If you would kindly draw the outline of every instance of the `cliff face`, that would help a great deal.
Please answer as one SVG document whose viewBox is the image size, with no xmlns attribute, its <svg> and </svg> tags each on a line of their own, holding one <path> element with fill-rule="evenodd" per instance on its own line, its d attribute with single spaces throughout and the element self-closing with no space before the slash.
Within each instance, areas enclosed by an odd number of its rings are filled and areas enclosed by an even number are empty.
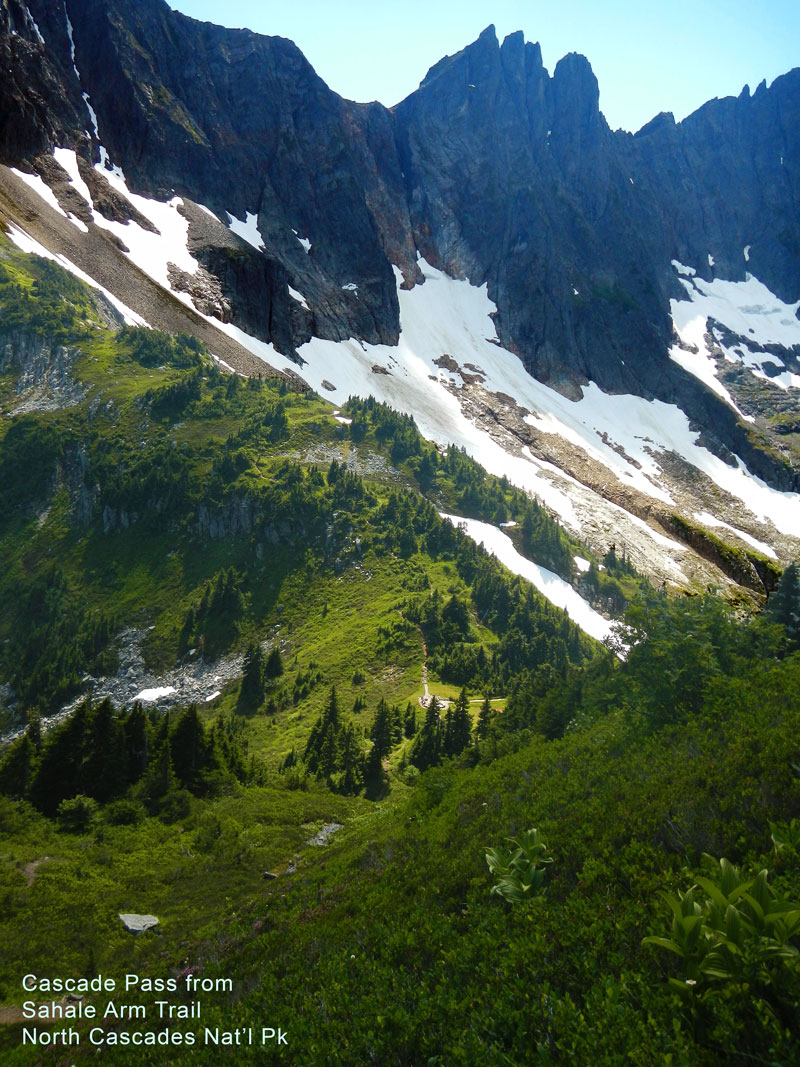
<svg viewBox="0 0 800 1067">
<path fill-rule="evenodd" d="M 0 0 L 0 59 L 4 76 L 0 81 L 0 156 L 3 162 L 12 163 L 31 158 L 68 136 L 75 136 L 85 120 L 85 109 L 80 99 L 79 87 L 69 62 L 69 47 L 63 8 L 59 21 L 57 3 L 37 6 L 35 19 L 29 7 L 20 0 Z M 59 24 L 54 29 L 53 18 Z"/>
<path fill-rule="evenodd" d="M 606 389 L 675 401 L 746 458 L 768 472 L 773 461 L 753 452 L 732 411 L 670 360 L 670 297 L 684 296 L 670 260 L 692 265 L 700 277 L 742 279 L 750 271 L 788 302 L 800 296 L 800 69 L 737 99 L 713 100 L 681 124 L 660 115 L 636 135 L 611 131 L 599 110 L 598 84 L 586 59 L 571 53 L 548 75 L 538 47 L 514 33 L 500 45 L 491 26 L 468 48 L 433 67 L 417 91 L 394 109 L 347 102 L 327 88 L 292 42 L 195 22 L 154 0 L 0 0 L 0 46 L 12 76 L 0 87 L 0 156 L 7 164 L 32 159 L 55 145 L 74 147 L 86 162 L 100 160 L 100 144 L 125 173 L 131 188 L 161 199 L 177 193 L 210 208 L 221 219 L 255 217 L 265 251 L 195 229 L 195 254 L 213 280 L 207 306 L 223 306 L 237 324 L 290 354 L 311 336 L 395 344 L 400 331 L 394 264 L 409 287 L 420 281 L 416 253 L 454 276 L 489 286 L 499 338 L 539 378 L 572 395 L 590 379 Z M 305 296 L 305 309 L 287 295 L 289 285 Z"/>
</svg>

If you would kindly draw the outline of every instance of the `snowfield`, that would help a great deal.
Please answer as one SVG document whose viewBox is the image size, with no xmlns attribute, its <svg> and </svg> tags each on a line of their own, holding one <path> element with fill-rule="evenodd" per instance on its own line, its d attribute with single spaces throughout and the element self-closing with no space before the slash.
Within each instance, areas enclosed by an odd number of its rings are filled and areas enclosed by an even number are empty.
<svg viewBox="0 0 800 1067">
<path fill-rule="evenodd" d="M 758 346 L 776 345 L 788 349 L 800 345 L 800 321 L 796 318 L 800 303 L 785 304 L 757 279 L 748 273 L 744 282 L 732 282 L 716 279 L 709 283 L 697 277 L 694 269 L 673 261 L 673 265 L 689 299 L 671 301 L 672 321 L 684 347 L 674 346 L 670 352 L 671 358 L 738 409 L 724 385 L 718 380 L 716 363 L 708 348 L 705 336 L 710 333 L 727 362 L 744 364 L 756 377 L 771 381 L 784 390 L 800 388 L 800 376 L 785 369 L 785 365 L 778 355 L 764 350 Z M 714 319 L 742 341 L 728 344 L 720 331 L 709 329 L 709 319 Z M 765 373 L 764 364 L 772 365 L 773 373 Z M 782 373 L 776 375 L 773 368 L 784 368 Z M 745 250 L 745 258 L 749 260 L 749 245 Z"/>
<path fill-rule="evenodd" d="M 734 469 L 697 443 L 698 433 L 690 429 L 688 417 L 677 406 L 630 395 L 609 395 L 592 382 L 583 389 L 583 398 L 574 402 L 531 377 L 517 357 L 499 346 L 491 314 L 497 310 L 488 297 L 486 284 L 479 288 L 451 278 L 420 260 L 426 284 L 407 290 L 400 289 L 401 273 L 397 270 L 401 333 L 398 347 L 367 345 L 355 340 L 336 342 L 314 338 L 298 350 L 306 364 L 301 372 L 311 386 L 341 405 L 350 396 L 373 396 L 414 417 L 423 436 L 445 447 L 451 443 L 463 448 L 486 469 L 537 495 L 573 532 L 583 531 L 567 489 L 562 491 L 541 473 L 555 468 L 530 456 L 511 455 L 466 415 L 456 394 L 462 385 L 460 376 L 435 365 L 444 354 L 480 373 L 489 392 L 510 394 L 527 411 L 526 422 L 547 433 L 556 434 L 578 446 L 631 486 L 672 507 L 676 503 L 664 487 L 659 453 L 675 452 L 742 503 L 759 522 L 767 521 L 789 536 L 800 530 L 800 495 L 775 491 L 749 472 L 741 460 Z M 237 331 L 237 339 L 257 355 L 284 369 L 293 366 L 275 351 Z M 784 305 L 775 322 L 771 304 L 761 315 L 763 329 L 788 329 L 782 321 L 789 309 Z M 373 365 L 383 366 L 389 374 L 373 374 Z M 679 549 L 678 543 L 662 537 L 660 543 Z M 324 380 L 335 386 L 332 393 L 321 386 Z M 750 297 L 761 291 L 751 284 Z M 662 536 L 641 523 L 655 538 Z"/>
<path fill-rule="evenodd" d="M 442 517 L 463 530 L 475 543 L 483 545 L 485 549 L 511 571 L 527 580 L 553 604 L 561 609 L 586 633 L 598 640 L 602 641 L 611 634 L 612 623 L 597 612 L 581 597 L 573 587 L 553 572 L 531 561 L 519 554 L 509 536 L 498 528 L 483 522 L 442 513 Z"/>
</svg>

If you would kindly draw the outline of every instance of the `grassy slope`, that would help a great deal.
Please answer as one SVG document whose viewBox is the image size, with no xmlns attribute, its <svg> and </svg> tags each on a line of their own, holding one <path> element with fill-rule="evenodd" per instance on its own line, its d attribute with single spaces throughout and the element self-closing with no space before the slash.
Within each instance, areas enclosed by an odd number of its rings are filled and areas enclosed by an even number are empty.
<svg viewBox="0 0 800 1067">
<path fill-rule="evenodd" d="M 120 961 L 116 911 L 126 908 L 172 915 L 223 918 L 227 909 L 225 883 L 237 897 L 259 885 L 264 866 L 284 866 L 309 834 L 307 824 L 343 818 L 366 804 L 363 800 L 344 800 L 315 785 L 310 794 L 287 792 L 273 772 L 292 746 L 301 750 L 333 684 L 346 714 L 357 696 L 367 705 L 355 721 L 366 731 L 380 697 L 404 705 L 422 694 L 422 635 L 402 620 L 402 604 L 411 591 L 439 589 L 443 596 L 470 593 L 454 564 L 419 552 L 405 558 L 374 546 L 344 567 L 291 544 L 254 545 L 251 538 L 200 539 L 181 521 L 167 528 L 139 523 L 105 534 L 98 519 L 87 527 L 75 520 L 76 479 L 69 473 L 70 450 L 83 444 L 90 457 L 110 452 L 130 466 L 131 451 L 173 446 L 188 456 L 192 473 L 202 482 L 231 435 L 277 399 L 277 385 L 230 390 L 229 380 L 208 376 L 191 418 L 153 417 L 144 394 L 182 380 L 188 370 L 168 364 L 144 365 L 99 322 L 91 300 L 50 265 L 2 245 L 4 328 L 41 336 L 75 353 L 72 375 L 86 393 L 79 405 L 26 417 L 38 426 L 52 427 L 60 445 L 45 459 L 41 493 L 31 493 L 25 476 L 20 478 L 21 501 L 0 522 L 0 639 L 9 642 L 21 620 L 14 610 L 21 594 L 57 564 L 65 579 L 68 599 L 85 614 L 104 613 L 121 626 L 151 627 L 144 651 L 153 670 L 174 664 L 186 614 L 219 570 L 233 566 L 244 578 L 244 609 L 221 639 L 219 652 L 236 651 L 257 637 L 280 641 L 288 667 L 284 679 L 267 695 L 286 699 L 275 717 L 254 716 L 249 721 L 248 744 L 273 786 L 201 805 L 185 826 L 166 828 L 152 819 L 137 827 L 101 826 L 85 839 L 65 834 L 31 810 L 3 806 L 6 970 L 2 971 L 2 999 L 17 1000 L 15 959 L 81 971 L 90 956 L 110 968 Z M 280 398 L 288 418 L 288 433 L 275 443 L 258 441 L 249 448 L 251 463 L 236 483 L 243 494 L 271 481 L 272 472 L 289 458 L 327 467 L 327 454 L 373 466 L 371 509 L 392 491 L 415 485 L 413 471 L 399 470 L 387 457 L 373 462 L 382 445 L 371 436 L 356 445 L 320 398 L 288 394 Z M 15 424 L 16 376 L 10 368 L 0 379 L 0 440 Z M 197 829 L 198 820 L 205 826 L 221 824 L 220 839 L 196 855 L 183 834 Z M 204 714 L 236 710 L 239 684 L 235 682 Z M 291 686 L 299 673 L 320 675 L 308 695 L 294 703 Z M 497 637 L 473 617 L 474 634 L 491 649 Z M 265 835 L 256 828 L 266 808 L 279 832 Z M 79 924 L 71 906 L 53 904 L 80 898 L 85 903 Z M 25 866 L 47 856 L 29 887 Z M 439 487 L 451 507 L 455 491 L 441 478 Z M 40 937 L 29 943 L 24 932 L 33 927 Z M 455 686 L 438 686 L 443 695 L 455 696 Z"/>
<path fill-rule="evenodd" d="M 176 974 L 189 964 L 235 980 L 234 998 L 203 1002 L 207 1025 L 280 1025 L 292 1034 L 292 1049 L 275 1060 L 303 1064 L 715 1063 L 743 1036 L 764 1030 L 775 1064 L 792 1060 L 764 1019 L 732 1018 L 718 1007 L 698 1030 L 666 989 L 667 962 L 641 946 L 642 935 L 669 927 L 659 889 L 689 886 L 704 849 L 756 868 L 767 862 L 768 819 L 788 819 L 800 810 L 796 763 L 798 663 L 755 665 L 745 678 L 721 679 L 703 705 L 703 719 L 649 733 L 619 709 L 556 742 L 500 733 L 483 747 L 487 766 L 437 768 L 415 779 L 397 770 L 389 797 L 378 804 L 333 795 L 321 785 L 291 791 L 275 766 L 293 745 L 301 747 L 333 684 L 347 713 L 357 694 L 367 701 L 356 722 L 369 726 L 379 697 L 403 704 L 421 690 L 422 640 L 400 615 L 405 597 L 429 588 L 466 597 L 469 590 L 453 561 L 418 551 L 406 557 L 373 542 L 354 555 L 345 536 L 331 558 L 284 543 L 258 552 L 250 538 L 201 539 L 187 526 L 108 533 L 76 526 L 69 477 L 59 479 L 48 496 L 11 512 L 0 529 L 0 639 L 12 636 L 12 590 L 44 573 L 58 559 L 72 594 L 88 608 L 114 614 L 121 624 L 153 625 L 146 652 L 155 666 L 173 663 L 186 614 L 218 570 L 233 566 L 244 576 L 244 609 L 232 622 L 227 648 L 242 648 L 255 636 L 281 639 L 288 671 L 277 687 L 287 699 L 274 718 L 260 714 L 247 720 L 250 750 L 266 768 L 266 784 L 200 803 L 177 825 L 146 819 L 136 827 L 112 827 L 101 819 L 84 835 L 67 834 L 24 805 L 0 800 L 2 952 L 0 1001 L 20 1003 L 20 971 Z M 270 386 L 226 395 L 227 385 L 209 378 L 191 418 L 151 418 L 142 406 L 143 393 L 183 378 L 186 369 L 143 366 L 101 329 L 77 326 L 71 336 L 82 352 L 76 371 L 90 391 L 80 408 L 36 416 L 44 423 L 101 437 L 113 447 L 182 445 L 199 480 L 206 480 L 228 438 L 276 397 Z M 278 442 L 243 442 L 250 461 L 237 482 L 241 494 L 272 483 L 287 455 L 326 468 L 329 456 L 384 454 L 381 471 L 370 478 L 361 531 L 393 488 L 417 485 L 415 457 L 394 464 L 372 432 L 357 444 L 318 397 L 285 396 L 289 435 Z M 542 828 L 555 856 L 547 897 L 515 910 L 491 895 L 482 850 L 534 824 Z M 132 939 L 122 932 L 115 913 L 127 910 L 159 914 L 163 933 Z M 59 1055 L 18 1049 L 19 1028 L 0 1031 L 2 1063 L 60 1062 Z M 270 1062 L 269 1052 L 240 1050 L 186 1053 L 186 1063 Z M 492 478 L 477 496 L 486 507 L 516 518 L 514 493 Z M 438 472 L 430 494 L 450 510 L 466 497 L 456 475 Z M 36 266 L 6 248 L 2 259 L 19 284 L 31 285 Z M 163 1064 L 166 1053 L 104 1051 L 103 1062 Z M 346 824 L 324 851 L 305 844 L 321 822 Z M 289 697 L 298 672 L 319 671 L 322 679 L 296 704 Z M 473 630 L 491 652 L 498 639 L 472 614 Z M 208 712 L 236 708 L 236 684 Z M 0 380 L 3 409 L 14 401 L 11 375 Z M 29 886 L 25 865 L 48 856 Z M 264 869 L 281 873 L 277 882 L 263 881 Z M 80 1062 L 94 1054 L 81 1049 L 69 1061 Z"/>
<path fill-rule="evenodd" d="M 153 848 L 156 885 L 141 898 L 164 910 L 164 936 L 125 939 L 108 918 L 106 902 L 92 908 L 108 974 L 132 961 L 148 973 L 173 974 L 187 964 L 234 980 L 234 995 L 202 997 L 204 1026 L 281 1025 L 291 1034 L 291 1051 L 274 1055 L 259 1049 L 170 1051 L 171 1061 L 195 1063 L 563 1064 L 747 1063 L 754 1032 L 773 1042 L 773 1063 L 792 1063 L 792 1042 L 760 1011 L 742 1012 L 753 996 L 745 990 L 710 1003 L 697 1022 L 665 984 L 668 974 L 682 974 L 675 962 L 640 943 L 643 935 L 669 932 L 668 910 L 659 893 L 689 888 L 701 867 L 701 852 L 727 856 L 753 872 L 767 865 L 777 890 L 796 894 L 798 858 L 778 862 L 769 851 L 768 818 L 790 818 L 800 807 L 800 780 L 792 766 L 796 753 L 800 659 L 784 664 L 754 665 L 746 678 L 718 682 L 698 720 L 648 735 L 617 713 L 556 743 L 535 739 L 477 769 L 446 767 L 426 773 L 411 792 L 396 792 L 380 805 L 254 791 L 234 810 L 244 838 L 258 848 L 266 806 L 276 804 L 284 818 L 342 817 L 347 825 L 323 852 L 302 848 L 297 872 L 264 884 L 225 857 L 197 853 L 202 827 L 187 826 L 181 847 L 169 830 L 150 825 L 139 845 Z M 492 896 L 483 851 L 532 825 L 540 826 L 554 854 L 546 896 L 517 909 Z M 72 948 L 68 967 L 78 974 L 85 964 L 86 940 L 76 946 L 71 918 L 57 902 L 76 891 L 66 863 L 41 869 L 33 889 L 16 888 L 16 900 L 36 897 L 55 912 L 47 925 L 64 933 Z M 128 905 L 98 860 L 105 844 L 95 839 L 80 842 L 87 872 L 82 891 L 110 891 L 114 909 Z M 192 879 L 200 879 L 206 893 L 224 892 L 224 923 L 200 898 Z M 38 819 L 27 831 L 42 851 L 52 849 L 54 835 Z M 187 910 L 197 914 L 196 936 L 180 938 Z M 103 1062 L 131 1064 L 131 1053 L 106 1049 Z M 137 1052 L 135 1063 L 162 1064 L 164 1052 Z M 35 1062 L 9 1050 L 6 1063 Z M 296 847 L 297 837 L 286 836 L 279 847 Z"/>
</svg>

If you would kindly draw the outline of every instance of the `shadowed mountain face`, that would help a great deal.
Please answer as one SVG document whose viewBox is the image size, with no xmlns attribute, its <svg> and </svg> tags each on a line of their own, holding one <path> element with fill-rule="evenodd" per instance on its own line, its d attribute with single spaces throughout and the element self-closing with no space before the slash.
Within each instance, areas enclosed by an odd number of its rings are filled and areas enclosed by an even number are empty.
<svg viewBox="0 0 800 1067">
<path fill-rule="evenodd" d="M 491 26 L 469 47 L 433 67 L 418 90 L 394 109 L 347 102 L 327 88 L 292 42 L 196 22 L 152 0 L 0 0 L 3 61 L 12 74 L 0 87 L 0 158 L 9 165 L 32 160 L 56 145 L 74 147 L 86 161 L 98 162 L 100 143 L 134 190 L 163 199 L 177 193 L 206 206 L 224 220 L 255 215 L 266 251 L 207 238 L 193 252 L 226 293 L 234 321 L 290 354 L 311 336 L 395 344 L 400 331 L 394 265 L 408 287 L 420 281 L 416 252 L 451 275 L 489 286 L 500 342 L 518 354 L 533 375 L 571 395 L 590 379 L 611 392 L 631 392 L 675 402 L 754 469 L 787 489 L 797 481 L 769 451 L 755 449 L 733 410 L 668 358 L 672 332 L 669 299 L 685 296 L 670 263 L 674 258 L 695 268 L 699 278 L 741 280 L 750 271 L 786 302 L 800 298 L 800 69 L 739 98 L 712 101 L 681 124 L 662 114 L 635 135 L 610 130 L 598 108 L 598 84 L 586 59 L 571 53 L 550 74 L 543 68 L 540 49 L 514 33 L 500 45 Z M 286 295 L 288 284 L 304 294 L 309 308 L 301 314 Z"/>
</svg>

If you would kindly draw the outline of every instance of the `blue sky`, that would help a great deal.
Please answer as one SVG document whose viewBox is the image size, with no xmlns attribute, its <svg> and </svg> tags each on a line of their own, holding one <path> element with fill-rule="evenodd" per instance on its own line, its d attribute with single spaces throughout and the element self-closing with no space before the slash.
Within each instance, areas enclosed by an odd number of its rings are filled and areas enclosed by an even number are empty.
<svg viewBox="0 0 800 1067">
<path fill-rule="evenodd" d="M 637 129 L 661 110 L 671 110 L 679 120 L 713 96 L 737 95 L 745 83 L 753 90 L 763 78 L 768 82 L 800 63 L 800 3 L 796 0 L 674 0 L 656 3 L 630 0 L 444 0 L 280 0 L 170 0 L 171 6 L 193 17 L 232 27 L 245 26 L 258 32 L 288 37 L 297 44 L 330 87 L 347 98 L 362 101 L 377 99 L 390 107 L 415 89 L 430 66 L 443 56 L 460 50 L 492 22 L 500 38 L 521 28 L 527 39 L 541 43 L 545 65 L 551 73 L 560 57 L 573 50 L 588 56 L 600 84 L 601 106 L 612 128 Z"/>
</svg>

